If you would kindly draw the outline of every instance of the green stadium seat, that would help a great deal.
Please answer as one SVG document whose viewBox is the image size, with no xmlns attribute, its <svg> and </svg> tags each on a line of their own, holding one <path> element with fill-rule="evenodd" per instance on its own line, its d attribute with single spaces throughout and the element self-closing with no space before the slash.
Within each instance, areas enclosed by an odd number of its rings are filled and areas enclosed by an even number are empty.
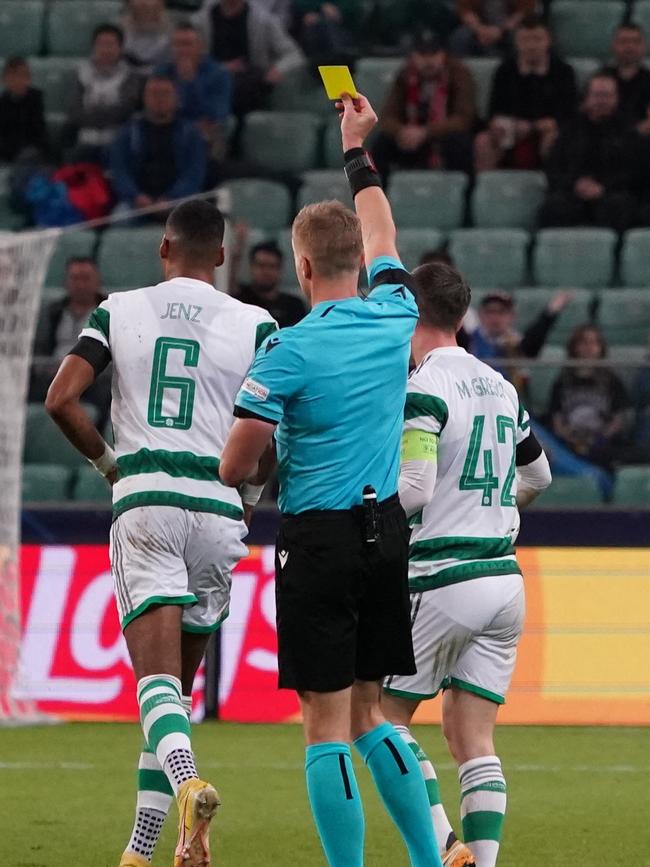
<svg viewBox="0 0 650 867">
<path fill-rule="evenodd" d="M 551 507 L 561 509 L 577 509 L 603 506 L 603 499 L 600 489 L 596 481 L 590 475 L 570 476 L 563 476 L 555 475 L 552 484 L 532 503 L 533 507 Z"/>
<path fill-rule="evenodd" d="M 0 57 L 36 55 L 40 53 L 42 45 L 45 8 L 43 0 L 1 0 L 0 5 Z"/>
<path fill-rule="evenodd" d="M 581 57 L 591 57 L 605 60 L 608 56 L 613 32 L 623 20 L 626 10 L 626 4 L 617 0 L 558 0 L 551 4 L 550 23 L 554 38 L 554 46 L 560 56 Z"/>
<path fill-rule="evenodd" d="M 472 223 L 479 228 L 519 228 L 531 230 L 536 226 L 538 209 L 542 202 L 547 185 L 545 176 L 542 172 L 503 170 L 482 172 L 478 175 L 471 202 Z"/>
<path fill-rule="evenodd" d="M 337 117 L 333 116 L 325 127 L 322 141 L 323 159 L 323 163 L 326 168 L 335 168 L 342 172 L 343 168 L 343 158 L 341 134 L 340 123 Z"/>
<path fill-rule="evenodd" d="M 58 464 L 64 467 L 75 468 L 85 464 L 85 460 L 79 452 L 70 444 L 50 418 L 43 404 L 28 404 L 27 411 L 25 433 L 24 464 Z M 97 419 L 98 414 L 96 408 L 91 405 L 84 405 L 93 421 Z"/>
<path fill-rule="evenodd" d="M 525 231 L 520 229 L 461 229 L 452 233 L 449 251 L 453 262 L 464 275 L 472 287 L 489 288 L 512 289 L 525 283 L 527 274 L 527 252 L 531 236 Z"/>
<path fill-rule="evenodd" d="M 616 373 L 632 394 L 635 387 L 640 368 L 645 367 L 648 363 L 648 350 L 646 346 L 642 345 L 610 345 L 608 349 L 608 358 L 619 363 L 615 368 Z"/>
<path fill-rule="evenodd" d="M 632 9 L 631 20 L 642 27 L 646 34 L 650 33 L 650 2 L 647 0 L 636 0 Z"/>
<path fill-rule="evenodd" d="M 279 232 L 276 239 L 277 244 L 283 254 L 283 260 L 284 264 L 282 276 L 282 287 L 283 291 L 297 296 L 304 300 L 304 296 L 298 282 L 295 271 L 294 258 L 291 242 L 291 229 L 287 228 Z"/>
<path fill-rule="evenodd" d="M 549 344 L 564 346 L 575 329 L 580 326 L 590 322 L 593 318 L 594 294 L 592 290 L 582 289 L 571 289 L 573 298 L 557 319 L 549 336 Z M 520 288 L 515 295 L 518 328 L 524 329 L 536 319 L 549 302 L 557 290 L 539 288 Z"/>
<path fill-rule="evenodd" d="M 298 209 L 308 204 L 326 200 L 337 199 L 350 208 L 354 206 L 348 183 L 342 171 L 333 169 L 324 169 L 304 173 L 301 187 L 298 194 Z"/>
<path fill-rule="evenodd" d="M 255 228 L 270 230 L 277 230 L 285 227 L 290 223 L 292 213 L 291 198 L 289 191 L 285 185 L 277 182 L 263 179 L 236 179 L 225 184 L 225 189 L 229 191 L 232 200 L 231 212 L 236 220 L 241 220 Z"/>
<path fill-rule="evenodd" d="M 409 171 L 396 171 L 391 174 L 388 187 L 388 194 L 391 204 L 396 225 L 401 228 L 433 228 L 446 231 L 458 228 L 464 223 L 465 197 L 468 184 L 468 177 L 463 172 L 444 172 L 432 170 L 413 170 Z"/>
<path fill-rule="evenodd" d="M 527 387 L 527 394 L 526 405 L 533 416 L 540 417 L 548 411 L 551 391 L 554 383 L 562 368 L 562 363 L 567 356 L 564 348 L 557 346 L 546 346 L 541 355 L 540 360 L 548 364 L 532 367 Z"/>
<path fill-rule="evenodd" d="M 489 106 L 494 75 L 501 61 L 497 58 L 472 58 L 468 57 L 463 59 L 464 64 L 468 67 L 474 78 L 476 103 L 478 116 L 482 119 L 487 119 L 489 111 Z"/>
<path fill-rule="evenodd" d="M 118 0 L 63 0 L 63 2 L 51 2 L 47 26 L 46 41 L 48 53 L 60 56 L 87 56 L 90 50 L 93 30 L 100 24 L 115 22 L 120 16 L 123 4 Z"/>
<path fill-rule="evenodd" d="M 99 503 L 107 505 L 111 503 L 111 490 L 105 479 L 91 466 L 83 466 L 78 470 L 73 487 L 72 497 L 75 501 Z"/>
<path fill-rule="evenodd" d="M 26 228 L 26 219 L 24 215 L 16 212 L 12 207 L 8 194 L 0 194 L 0 231 L 9 231 L 13 232 Z"/>
<path fill-rule="evenodd" d="M 68 467 L 52 464 L 41 464 L 39 465 L 25 465 L 22 469 L 22 502 L 29 503 L 59 501 L 68 500 L 70 477 L 70 471 Z"/>
<path fill-rule="evenodd" d="M 606 291 L 601 293 L 598 307 L 597 320 L 608 342 L 612 344 L 627 345 L 646 345 L 650 334 L 650 289 L 622 289 L 614 291 Z"/>
<path fill-rule="evenodd" d="M 88 257 L 93 255 L 97 237 L 93 231 L 87 230 L 64 233 L 59 238 L 49 265 L 45 281 L 45 287 L 60 287 L 64 285 L 65 263 L 70 257 Z"/>
<path fill-rule="evenodd" d="M 405 63 L 404 57 L 368 57 L 359 59 L 356 66 L 354 78 L 359 91 L 366 96 L 378 113 L 380 113 L 388 92 L 398 73 Z"/>
<path fill-rule="evenodd" d="M 573 68 L 579 93 L 582 93 L 591 77 L 603 66 L 596 58 L 590 58 L 572 57 L 567 60 Z"/>
<path fill-rule="evenodd" d="M 43 90 L 45 112 L 60 112 L 67 107 L 71 92 L 71 88 L 74 84 L 79 58 L 55 57 L 34 57 L 29 60 L 34 86 Z"/>
<path fill-rule="evenodd" d="M 273 89 L 271 97 L 271 107 L 273 111 L 294 112 L 315 112 L 321 115 L 329 115 L 333 110 L 333 103 L 327 100 L 320 78 L 316 79 L 307 66 L 301 66 L 287 72 L 282 79 Z"/>
<path fill-rule="evenodd" d="M 630 466 L 624 467 L 618 471 L 616 481 L 614 493 L 614 504 L 618 506 L 650 509 L 650 466 Z"/>
<path fill-rule="evenodd" d="M 298 174 L 316 167 L 318 158 L 319 144 L 319 135 L 322 122 L 320 118 L 312 113 L 300 112 L 271 112 L 255 111 L 245 117 L 242 138 L 243 157 L 261 167 L 271 171 Z"/>
<path fill-rule="evenodd" d="M 163 277 L 159 254 L 159 248 L 162 236 L 162 227 L 107 228 L 102 237 L 97 260 L 102 276 L 104 287 L 110 289 L 133 289 L 162 282 Z"/>
<path fill-rule="evenodd" d="M 543 229 L 537 234 L 533 257 L 533 272 L 535 281 L 539 286 L 601 288 L 612 284 L 615 265 L 615 249 L 617 241 L 616 233 L 608 229 L 584 228 Z"/>
<path fill-rule="evenodd" d="M 621 281 L 625 287 L 650 287 L 650 229 L 636 229 L 627 232 L 624 237 L 620 261 Z"/>
<path fill-rule="evenodd" d="M 412 270 L 417 267 L 424 254 L 440 250 L 445 240 L 445 235 L 436 229 L 416 228 L 407 228 L 398 230 L 397 247 L 401 259 L 407 270 Z"/>
</svg>

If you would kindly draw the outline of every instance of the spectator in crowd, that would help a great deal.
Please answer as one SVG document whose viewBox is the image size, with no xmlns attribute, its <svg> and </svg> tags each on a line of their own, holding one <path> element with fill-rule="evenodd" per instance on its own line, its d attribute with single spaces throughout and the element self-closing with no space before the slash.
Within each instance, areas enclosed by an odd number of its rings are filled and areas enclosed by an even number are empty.
<svg viewBox="0 0 650 867">
<path fill-rule="evenodd" d="M 284 262 L 282 252 L 274 242 L 263 242 L 252 247 L 249 253 L 250 282 L 246 284 L 238 282 L 242 256 L 248 237 L 248 229 L 243 223 L 236 226 L 236 243 L 230 259 L 230 294 L 244 303 L 255 305 L 268 311 L 281 328 L 294 325 L 302 319 L 306 312 L 303 301 L 297 296 L 282 292 L 280 288 Z"/>
<path fill-rule="evenodd" d="M 622 233 L 634 219 L 635 204 L 630 189 L 637 169 L 635 165 L 636 143 L 627 123 L 620 115 L 617 82 L 611 75 L 598 74 L 590 80 L 581 110 L 576 119 L 562 128 L 558 139 L 549 156 L 546 168 L 550 190 L 540 212 L 540 225 L 546 226 L 594 225 L 610 227 Z"/>
<path fill-rule="evenodd" d="M 92 52 L 90 59 L 82 61 L 78 68 L 68 116 L 68 125 L 74 133 L 77 147 L 76 158 L 102 161 L 105 151 L 111 144 L 120 127 L 133 113 L 139 105 L 141 89 L 140 77 L 133 71 L 123 56 L 123 33 L 115 25 L 105 24 L 97 27 L 93 35 Z"/>
<path fill-rule="evenodd" d="M 536 5 L 535 0 L 457 0 L 457 13 L 462 25 L 451 35 L 449 45 L 451 53 L 459 56 L 500 54 L 510 43 L 514 32 L 524 17 L 534 13 Z"/>
<path fill-rule="evenodd" d="M 8 59 L 4 65 L 2 74 L 3 90 L 0 96 L 0 160 L 11 162 L 28 151 L 44 153 L 47 149 L 47 134 L 44 113 L 42 92 L 32 86 L 31 72 L 27 61 L 19 56 Z"/>
<path fill-rule="evenodd" d="M 168 202 L 200 192 L 203 187 L 207 166 L 207 150 L 204 139 L 194 124 L 180 116 L 176 83 L 167 77 L 155 74 L 147 81 L 144 92 L 144 114 L 132 119 L 122 128 L 111 149 L 110 165 L 113 183 L 120 209 L 125 212 L 134 208 L 144 208 L 156 204 L 161 206 L 160 219 L 167 217 L 162 207 Z"/>
<path fill-rule="evenodd" d="M 205 0 L 195 19 L 196 24 L 205 35 L 211 55 L 232 73 L 234 80 L 234 113 L 239 116 L 264 105 L 273 87 L 279 83 L 287 72 L 303 64 L 304 57 L 298 46 L 285 30 L 279 20 L 260 6 L 247 0 Z"/>
<path fill-rule="evenodd" d="M 347 59 L 353 57 L 356 49 L 356 31 L 362 12 L 360 0 L 331 0 L 327 3 L 320 0 L 294 0 L 293 6 L 296 19 L 296 30 L 300 44 L 307 57 L 315 63 L 345 63 Z"/>
<path fill-rule="evenodd" d="M 458 23 L 456 12 L 456 0 L 401 0 L 391 3 L 374 3 L 371 13 L 362 20 L 364 41 L 370 40 L 384 47 L 394 46 L 404 49 L 412 46 L 419 35 L 426 31 L 433 31 L 446 41 Z"/>
<path fill-rule="evenodd" d="M 515 305 L 513 297 L 509 293 L 496 291 L 483 296 L 478 307 L 478 328 L 467 318 L 463 325 L 469 336 L 469 351 L 479 359 L 488 361 L 516 357 L 534 358 L 538 356 L 559 316 L 572 299 L 571 292 L 559 291 L 553 296 L 546 307 L 522 335 L 515 329 Z M 515 368 L 509 367 L 497 368 L 521 390 L 525 390 L 526 376 Z"/>
<path fill-rule="evenodd" d="M 549 416 L 553 433 L 577 455 L 608 470 L 616 460 L 622 446 L 624 435 L 628 426 L 630 402 L 624 385 L 610 368 L 589 364 L 607 357 L 607 348 L 603 335 L 596 326 L 586 325 L 575 329 L 567 345 L 567 354 L 570 359 L 585 360 L 584 366 L 568 367 L 563 370 L 553 385 L 549 408 Z"/>
<path fill-rule="evenodd" d="M 256 0 L 259 6 L 263 6 L 268 13 L 276 17 L 287 31 L 291 28 L 292 22 L 292 0 Z"/>
<path fill-rule="evenodd" d="M 471 167 L 471 131 L 475 117 L 474 83 L 469 71 L 458 59 L 450 58 L 435 34 L 424 34 L 417 42 L 405 66 L 398 74 L 388 94 L 380 114 L 379 131 L 371 148 L 379 172 L 385 179 L 393 163 L 402 168 L 440 168 L 469 171 Z"/>
<path fill-rule="evenodd" d="M 106 297 L 101 288 L 101 275 L 94 261 L 86 257 L 71 257 L 65 264 L 65 296 L 48 304 L 41 314 L 34 343 L 34 353 L 35 361 L 33 365 L 29 399 L 33 401 L 42 401 L 61 361 L 77 342 L 79 334 L 93 311 Z M 102 420 L 106 420 L 110 399 L 111 375 L 108 367 L 84 395 L 84 400 L 97 406 Z"/>
<path fill-rule="evenodd" d="M 119 22 L 124 35 L 124 54 L 127 60 L 142 73 L 147 75 L 151 73 L 156 65 L 166 62 L 170 56 L 171 22 L 163 0 L 127 0 L 125 11 Z"/>
<path fill-rule="evenodd" d="M 644 67 L 643 62 L 647 52 L 647 45 L 643 29 L 636 24 L 626 23 L 616 30 L 612 45 L 613 64 L 605 68 L 605 72 L 616 78 L 618 84 L 620 112 L 644 135 L 650 134 L 650 70 Z"/>
<path fill-rule="evenodd" d="M 490 103 L 488 129 L 478 135 L 475 141 L 475 167 L 477 172 L 499 168 L 536 169 L 547 156 L 558 135 L 558 126 L 572 118 L 577 108 L 577 93 L 574 73 L 572 67 L 551 53 L 551 34 L 541 18 L 530 16 L 521 21 L 515 32 L 515 56 L 506 60 L 498 67 L 493 82 Z"/>
<path fill-rule="evenodd" d="M 223 159 L 225 151 L 225 124 L 231 112 L 232 102 L 232 76 L 227 70 L 207 55 L 201 35 L 190 22 L 184 22 L 177 26 L 172 38 L 173 61 L 159 67 L 157 71 L 175 82 L 179 98 L 180 116 L 195 124 L 204 138 L 211 154 L 218 161 Z"/>
</svg>

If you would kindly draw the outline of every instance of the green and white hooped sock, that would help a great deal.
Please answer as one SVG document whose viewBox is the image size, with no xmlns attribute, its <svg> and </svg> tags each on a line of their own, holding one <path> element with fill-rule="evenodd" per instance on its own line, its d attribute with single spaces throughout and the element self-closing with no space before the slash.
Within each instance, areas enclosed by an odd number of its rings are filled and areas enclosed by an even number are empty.
<svg viewBox="0 0 650 867">
<path fill-rule="evenodd" d="M 151 859 L 162 829 L 165 818 L 171 806 L 174 793 L 168 779 L 154 754 L 145 743 L 140 756 L 138 766 L 138 787 L 135 818 L 131 835 L 125 851 L 135 853 L 147 860 Z M 193 702 L 191 696 L 182 696 L 183 707 L 189 719 Z"/>
<path fill-rule="evenodd" d="M 154 754 L 167 777 L 175 794 L 186 780 L 198 777 L 191 748 L 190 731 L 190 724 L 181 699 L 181 684 L 179 679 L 170 675 L 160 674 L 143 678 L 138 682 L 137 691 L 141 722 L 146 743 Z"/>
<path fill-rule="evenodd" d="M 499 758 L 495 756 L 486 756 L 470 760 L 459 767 L 459 778 L 461 789 L 461 815 L 464 839 L 475 855 L 478 867 L 495 867 L 497 859 L 506 809 L 506 784 Z"/>
<path fill-rule="evenodd" d="M 395 725 L 397 731 L 408 745 L 418 761 L 425 782 L 436 839 L 440 852 L 444 853 L 455 838 L 454 833 L 441 801 L 439 786 L 434 767 L 428 757 L 414 737 L 407 726 Z"/>
</svg>

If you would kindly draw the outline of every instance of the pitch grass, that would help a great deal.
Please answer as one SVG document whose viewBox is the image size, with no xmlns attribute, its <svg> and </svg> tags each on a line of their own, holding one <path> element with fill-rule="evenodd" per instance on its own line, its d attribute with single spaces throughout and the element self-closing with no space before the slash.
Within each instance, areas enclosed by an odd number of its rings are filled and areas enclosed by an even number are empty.
<svg viewBox="0 0 650 867">
<path fill-rule="evenodd" d="M 650 729 L 596 728 L 503 728 L 499 731 L 498 744 L 508 782 L 509 810 L 499 867 L 549 867 L 574 864 L 650 864 L 647 836 L 648 778 L 650 771 Z M 19 729 L 0 729 L 0 864 L 4 867 L 116 867 L 131 827 L 134 796 L 134 765 L 141 738 L 135 725 L 79 724 Z M 325 865 L 310 818 L 304 786 L 302 737 L 298 726 L 247 726 L 209 723 L 194 728 L 194 743 L 200 769 L 220 790 L 224 803 L 213 830 L 214 867 L 313 867 Z M 366 864 L 370 867 L 407 867 L 408 861 L 400 841 L 383 810 L 365 769 L 357 768 L 366 812 Z M 446 755 L 438 728 L 416 729 L 416 734 L 438 765 L 443 794 L 456 827 L 458 792 L 455 771 Z M 155 867 L 171 867 L 175 835 L 175 813 L 167 822 L 153 863 Z"/>
</svg>

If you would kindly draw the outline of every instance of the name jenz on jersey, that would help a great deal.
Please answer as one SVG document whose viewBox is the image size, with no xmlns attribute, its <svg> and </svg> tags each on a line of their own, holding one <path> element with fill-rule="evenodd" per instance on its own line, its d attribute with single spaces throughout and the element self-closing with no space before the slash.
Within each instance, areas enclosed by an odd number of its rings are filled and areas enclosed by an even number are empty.
<svg viewBox="0 0 650 867">
<path fill-rule="evenodd" d="M 168 302 L 166 312 L 159 318 L 164 319 L 185 319 L 192 322 L 200 322 L 198 317 L 203 308 L 200 306 L 189 304 L 185 304 L 178 302 Z"/>
<path fill-rule="evenodd" d="M 490 377 L 476 377 L 469 382 L 462 380 L 455 383 L 457 389 L 461 399 L 471 398 L 472 394 L 482 397 L 493 396 L 500 398 L 505 397 L 504 385 L 502 380 Z"/>
</svg>

